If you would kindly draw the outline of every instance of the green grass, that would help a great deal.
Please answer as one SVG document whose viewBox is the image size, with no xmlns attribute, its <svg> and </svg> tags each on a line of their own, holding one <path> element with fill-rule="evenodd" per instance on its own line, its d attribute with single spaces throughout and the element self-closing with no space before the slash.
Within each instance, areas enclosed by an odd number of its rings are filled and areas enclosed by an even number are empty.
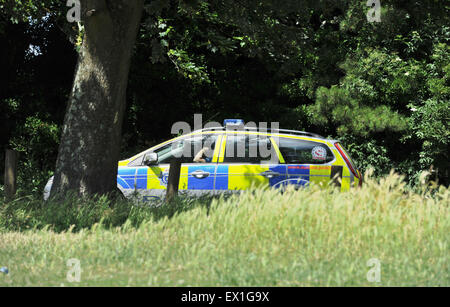
<svg viewBox="0 0 450 307">
<path fill-rule="evenodd" d="M 408 191 L 399 176 L 392 174 L 387 178 L 367 181 L 363 188 L 344 193 L 331 189 L 321 190 L 316 187 L 283 193 L 257 190 L 226 198 L 191 200 L 179 199 L 172 204 L 157 208 L 137 208 L 125 203 L 110 203 L 105 197 L 79 203 L 73 200 L 62 206 L 55 203 L 45 205 L 35 199 L 21 199 L 0 208 L 0 266 L 7 266 L 11 272 L 7 275 L 0 273 L 0 286 L 85 286 L 89 285 L 148 286 L 428 286 L 450 286 L 449 257 L 449 189 L 444 187 L 428 188 L 419 193 Z M 68 271 L 67 259 L 78 258 L 81 264 L 81 283 L 70 283 L 65 279 Z M 381 264 L 381 282 L 370 283 L 366 276 L 371 267 L 367 266 L 367 260 L 377 257 Z"/>
</svg>

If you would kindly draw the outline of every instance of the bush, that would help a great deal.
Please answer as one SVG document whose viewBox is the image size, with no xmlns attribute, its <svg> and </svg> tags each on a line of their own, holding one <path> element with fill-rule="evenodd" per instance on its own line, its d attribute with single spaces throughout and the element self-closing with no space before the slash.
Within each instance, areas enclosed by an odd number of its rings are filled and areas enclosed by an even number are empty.
<svg viewBox="0 0 450 307">
<path fill-rule="evenodd" d="M 18 126 L 14 134 L 15 136 L 10 142 L 10 148 L 19 152 L 18 175 L 18 191 L 19 195 L 28 195 L 32 193 L 40 196 L 47 181 L 52 175 L 56 160 L 59 140 L 59 129 L 57 125 L 52 123 L 47 122 L 37 116 L 32 116 L 27 118 L 23 126 Z"/>
</svg>

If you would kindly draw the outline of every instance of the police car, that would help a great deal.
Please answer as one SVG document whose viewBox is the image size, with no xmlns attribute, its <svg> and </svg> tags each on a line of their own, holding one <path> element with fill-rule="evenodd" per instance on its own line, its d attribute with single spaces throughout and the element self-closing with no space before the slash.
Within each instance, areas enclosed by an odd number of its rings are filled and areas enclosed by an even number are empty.
<svg viewBox="0 0 450 307">
<path fill-rule="evenodd" d="M 297 188 L 306 186 L 311 183 L 326 185 L 332 182 L 340 187 L 342 191 L 361 185 L 362 177 L 349 155 L 338 141 L 326 139 L 316 134 L 293 130 L 260 128 L 245 126 L 243 120 L 233 119 L 224 121 L 224 126 L 203 129 L 181 136 L 160 144 L 118 163 L 117 187 L 127 199 L 137 195 L 140 200 L 145 201 L 164 198 L 166 192 L 170 161 L 175 158 L 181 160 L 181 168 L 179 184 L 179 192 L 191 195 L 213 194 L 240 191 L 252 188 L 270 187 L 281 188 L 291 185 Z M 50 180 L 45 189 L 45 199 L 49 195 L 51 184 Z"/>
</svg>

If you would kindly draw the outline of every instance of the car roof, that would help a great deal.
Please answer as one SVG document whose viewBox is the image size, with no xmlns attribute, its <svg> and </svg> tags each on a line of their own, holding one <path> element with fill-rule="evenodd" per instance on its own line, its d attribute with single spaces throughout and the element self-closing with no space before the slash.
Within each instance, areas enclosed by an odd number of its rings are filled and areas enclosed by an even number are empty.
<svg viewBox="0 0 450 307">
<path fill-rule="evenodd" d="M 228 129 L 224 127 L 220 126 L 216 127 L 206 128 L 199 130 L 193 132 L 198 132 L 217 131 L 238 133 L 239 132 L 256 132 L 260 133 L 281 134 L 296 135 L 313 137 L 321 139 L 326 139 L 322 136 L 314 133 L 304 131 L 292 130 L 273 128 L 261 128 L 245 126 L 242 127 L 237 129 Z"/>
</svg>

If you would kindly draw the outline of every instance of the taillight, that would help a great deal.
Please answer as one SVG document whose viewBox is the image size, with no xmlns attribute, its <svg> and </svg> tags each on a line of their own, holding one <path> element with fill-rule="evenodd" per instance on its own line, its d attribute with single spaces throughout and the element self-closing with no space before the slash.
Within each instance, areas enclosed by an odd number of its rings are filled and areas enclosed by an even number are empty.
<svg viewBox="0 0 450 307">
<path fill-rule="evenodd" d="M 361 181 L 361 177 L 362 177 L 359 172 L 359 171 L 356 170 L 356 166 L 355 168 L 350 157 L 346 152 L 344 148 L 338 143 L 336 143 L 335 146 L 336 147 L 346 163 L 348 167 L 354 176 L 360 179 L 360 183 Z"/>
</svg>

